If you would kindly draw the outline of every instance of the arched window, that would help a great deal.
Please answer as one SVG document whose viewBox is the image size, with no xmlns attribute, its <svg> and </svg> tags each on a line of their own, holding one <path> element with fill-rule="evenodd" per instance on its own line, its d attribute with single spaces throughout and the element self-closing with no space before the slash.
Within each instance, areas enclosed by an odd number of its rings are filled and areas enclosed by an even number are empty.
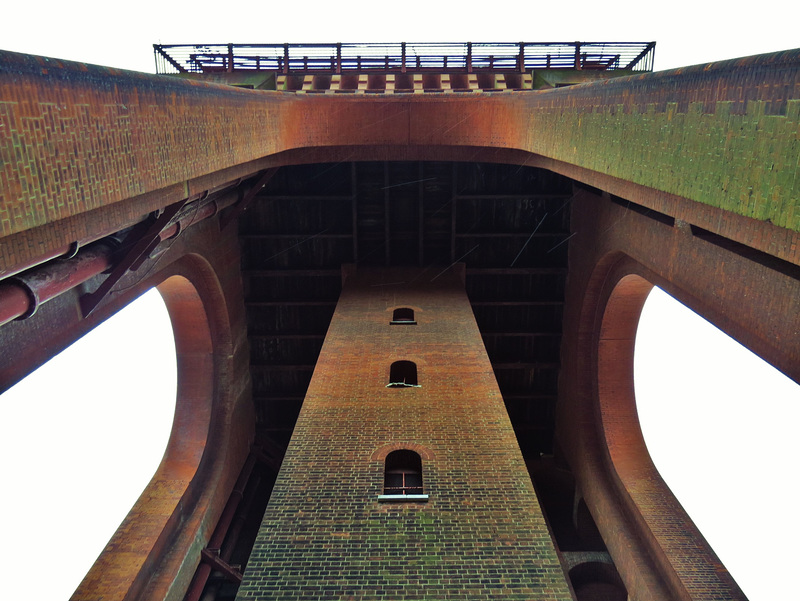
<svg viewBox="0 0 800 601">
<path fill-rule="evenodd" d="M 394 450 L 387 455 L 385 460 L 384 491 L 379 500 L 426 500 L 428 496 L 423 494 L 422 463 L 420 455 L 413 451 L 406 449 Z"/>
<path fill-rule="evenodd" d="M 410 361 L 397 361 L 391 364 L 389 382 L 388 387 L 395 387 L 399 388 L 408 387 L 418 387 L 417 368 L 416 364 Z"/>
<path fill-rule="evenodd" d="M 393 316 L 390 325 L 416 325 L 414 314 L 414 310 L 410 308 L 398 308 L 393 311 Z"/>
</svg>

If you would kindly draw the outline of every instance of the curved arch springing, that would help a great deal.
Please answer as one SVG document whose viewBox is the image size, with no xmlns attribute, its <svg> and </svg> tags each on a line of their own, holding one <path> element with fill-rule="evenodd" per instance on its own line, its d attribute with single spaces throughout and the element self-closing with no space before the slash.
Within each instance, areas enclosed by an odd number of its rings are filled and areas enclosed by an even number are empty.
<svg viewBox="0 0 800 601">
<path fill-rule="evenodd" d="M 637 521 L 643 529 L 642 535 L 663 574 L 672 574 L 673 584 L 683 590 L 699 586 L 740 600 L 745 598 L 730 575 L 719 569 L 719 560 L 696 526 L 662 479 L 648 452 L 639 423 L 634 390 L 633 358 L 640 313 L 653 284 L 637 274 L 630 274 L 621 277 L 611 291 L 603 311 L 597 350 L 597 390 L 602 429 L 614 477 L 621 499 L 633 515 L 639 515 Z M 715 571 L 719 578 L 712 582 L 697 582 L 699 568 Z M 686 556 L 690 551 L 693 567 L 687 567 Z"/>
<path fill-rule="evenodd" d="M 169 546 L 165 541 L 175 537 L 181 523 L 173 517 L 181 511 L 181 504 L 196 473 L 205 449 L 211 420 L 214 385 L 213 348 L 208 316 L 202 299 L 192 283 L 186 277 L 174 275 L 157 286 L 169 313 L 175 340 L 177 376 L 177 391 L 173 426 L 164 456 L 150 482 L 76 591 L 74 599 L 94 598 L 104 595 L 117 599 L 119 589 L 132 591 L 135 597 L 149 581 L 150 572 L 145 566 L 158 563 L 159 557 Z M 124 548 L 126 553 L 119 553 L 118 548 Z M 136 537 L 129 536 L 133 529 Z"/>
</svg>

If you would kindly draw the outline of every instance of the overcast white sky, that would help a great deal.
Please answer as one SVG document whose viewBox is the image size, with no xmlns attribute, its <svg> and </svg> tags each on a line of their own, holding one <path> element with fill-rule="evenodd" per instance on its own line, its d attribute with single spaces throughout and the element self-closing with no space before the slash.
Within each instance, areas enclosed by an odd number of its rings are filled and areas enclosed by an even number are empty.
<svg viewBox="0 0 800 601">
<path fill-rule="evenodd" d="M 0 527 L 6 542 L 0 546 L 0 562 L 14 575 L 4 587 L 3 598 L 33 601 L 60 601 L 68 599 L 151 478 L 161 460 L 170 433 L 174 411 L 176 383 L 174 340 L 167 310 L 157 291 L 152 290 L 39 369 L 0 397 Z"/>
<path fill-rule="evenodd" d="M 144 71 L 153 71 L 152 43 L 216 43 L 380 41 L 657 41 L 656 69 L 663 69 L 796 47 L 800 45 L 797 27 L 800 4 L 793 0 L 777 0 L 759 10 L 754 5 L 742 6 L 702 0 L 675 0 L 668 2 L 646 2 L 629 0 L 607 3 L 583 0 L 560 3 L 511 0 L 501 3 L 456 3 L 437 0 L 407 0 L 395 3 L 362 0 L 283 2 L 244 1 L 236 2 L 167 2 L 151 0 L 116 4 L 98 0 L 57 1 L 45 0 L 36 3 L 10 2 L 3 7 L 3 31 L 0 48 Z"/>
<path fill-rule="evenodd" d="M 796 432 L 800 423 L 800 386 L 656 287 L 648 298 L 640 320 L 635 353 L 635 384 L 638 412 L 649 451 L 664 478 L 751 601 L 796 598 L 793 582 L 798 555 L 795 542 L 800 539 L 800 520 L 794 506 L 800 490 L 796 475 L 800 458 L 800 438 Z"/>
<path fill-rule="evenodd" d="M 142 1 L 124 4 L 95 1 L 60 2 L 45 0 L 35 3 L 12 2 L 3 7 L 2 49 L 150 72 L 154 70 L 152 43 L 437 41 L 656 41 L 656 70 L 799 47 L 800 2 L 779 0 L 760 11 L 698 0 L 646 3 L 627 0 L 611 4 L 576 0 L 558 5 L 513 0 L 498 4 L 459 4 L 430 0 L 410 0 L 397 4 L 361 1 L 273 3 L 247 1 L 228 3 Z M 755 368 L 728 366 L 717 381 L 736 381 L 736 389 L 748 391 L 742 400 L 715 386 L 696 400 L 689 394 L 701 385 L 665 366 L 665 356 L 684 357 L 701 343 L 685 344 L 703 328 L 692 324 L 674 348 L 663 344 L 664 337 L 678 329 L 660 316 L 653 321 L 666 329 L 653 336 L 660 372 L 658 391 L 667 397 L 653 404 L 669 410 L 654 418 L 663 443 L 647 440 L 652 452 L 672 456 L 682 447 L 696 453 L 674 467 L 660 466 L 669 484 L 677 489 L 679 475 L 695 474 L 687 487 L 696 500 L 682 500 L 692 514 L 706 499 L 721 525 L 704 527 L 734 541 L 746 554 L 717 550 L 753 601 L 788 597 L 796 587 L 787 580 L 795 571 L 796 549 L 779 550 L 778 539 L 798 540 L 800 529 L 793 507 L 798 491 L 792 476 L 800 458 L 800 449 L 791 440 L 799 420 L 800 397 L 793 387 L 780 408 L 772 406 L 779 393 L 765 393 L 764 376 L 758 375 L 755 390 L 746 389 L 737 378 Z M 82 576 L 65 577 L 60 590 L 46 588 L 59 580 L 52 571 L 73 557 L 86 534 L 68 534 L 61 545 L 53 541 L 53 529 L 60 524 L 77 524 L 81 533 L 97 521 L 97 513 L 81 517 L 64 507 L 71 497 L 83 504 L 92 496 L 67 469 L 75 465 L 92 465 L 85 483 L 101 480 L 106 491 L 120 488 L 108 480 L 112 473 L 131 470 L 118 464 L 91 464 L 110 447 L 135 447 L 145 431 L 149 439 L 165 438 L 164 429 L 151 433 L 153 419 L 132 427 L 132 417 L 146 414 L 141 402 L 154 396 L 142 390 L 130 398 L 104 398 L 102 390 L 124 391 L 128 386 L 100 386 L 101 404 L 87 409 L 92 416 L 112 403 L 126 408 L 124 429 L 114 420 L 102 430 L 116 433 L 112 441 L 97 442 L 103 453 L 83 450 L 72 460 L 64 453 L 80 439 L 71 422 L 86 422 L 64 384 L 56 399 L 53 394 L 26 392 L 19 401 L 1 397 L 0 403 L 0 477 L 3 482 L 0 510 L 5 543 L 0 549 L 0 561 L 15 577 L 6 580 L 4 593 L 8 598 L 49 601 L 66 598 Z M 700 417 L 666 421 L 679 414 L 679 405 L 702 409 L 722 432 L 733 433 L 733 443 L 708 443 L 706 425 L 698 426 L 704 437 L 690 431 Z M 753 427 L 754 419 L 766 419 L 760 427 L 768 434 L 762 443 L 742 445 L 737 427 Z M 153 372 L 117 358 L 127 368 L 114 382 L 132 382 L 131 375 L 145 373 L 154 380 Z M 142 349 L 164 348 L 164 364 L 171 349 L 144 334 Z M 707 360 L 717 352 L 700 354 L 693 362 L 707 375 L 712 369 Z M 745 499 L 742 490 L 763 487 L 767 498 Z M 105 343 L 97 358 L 121 347 L 119 337 Z M 30 415 L 10 417 L 3 411 L 20 411 L 23 404 L 35 407 Z M 725 472 L 731 493 L 711 477 Z M 750 542 L 749 534 L 774 536 L 769 542 Z M 59 416 L 52 431 L 41 421 L 47 416 Z M 53 556 L 43 558 L 41 542 L 46 537 Z M 738 406 L 746 424 L 737 426 L 732 416 Z M 12 474 L 28 476 L 30 481 L 11 485 Z M 39 449 L 43 454 L 42 464 L 34 465 L 30 458 Z M 48 580 L 36 568 L 48 560 Z M 43 492 L 34 488 L 37 480 L 50 484 Z M 22 525 L 22 534 L 9 534 L 13 525 Z M 98 372 L 79 380 L 82 389 Z M 99 537 L 104 542 L 114 530 L 113 526 Z M 135 325 L 126 342 L 143 329 Z M 90 558 L 105 544 L 95 542 Z M 742 518 L 749 513 L 758 519 L 748 523 Z M 26 432 L 22 441 L 11 436 L 16 432 Z M 172 410 L 161 402 L 153 410 Z M 62 383 L 64 377 L 52 375 L 48 379 Z M 134 316 L 134 324 L 152 319 Z M 734 517 L 722 517 L 728 506 Z M 71 436 L 58 440 L 59 430 Z M 122 441 L 125 429 L 133 438 Z M 739 565 L 757 569 L 743 572 Z M 717 400 L 718 405 L 699 404 Z"/>
</svg>

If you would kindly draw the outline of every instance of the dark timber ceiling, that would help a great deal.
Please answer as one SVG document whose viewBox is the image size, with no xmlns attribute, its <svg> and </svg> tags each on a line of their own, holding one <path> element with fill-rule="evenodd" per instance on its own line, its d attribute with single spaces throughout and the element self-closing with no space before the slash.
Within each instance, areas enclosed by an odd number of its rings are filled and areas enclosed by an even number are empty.
<svg viewBox="0 0 800 601">
<path fill-rule="evenodd" d="M 340 163 L 282 167 L 239 221 L 258 435 L 284 445 L 288 442 L 340 292 L 342 264 L 427 267 L 431 278 L 457 261 L 467 264 L 466 288 L 504 399 L 524 453 L 551 453 L 553 420 L 557 389 L 564 286 L 566 276 L 571 180 L 541 169 L 483 163 L 411 162 Z"/>
</svg>

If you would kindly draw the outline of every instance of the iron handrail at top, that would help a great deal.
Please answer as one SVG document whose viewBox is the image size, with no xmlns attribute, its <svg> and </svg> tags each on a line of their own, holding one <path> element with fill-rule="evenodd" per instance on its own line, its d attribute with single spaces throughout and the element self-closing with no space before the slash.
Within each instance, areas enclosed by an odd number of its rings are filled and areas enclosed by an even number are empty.
<svg viewBox="0 0 800 601">
<path fill-rule="evenodd" d="M 182 44 L 172 45 L 154 44 L 157 73 L 199 73 L 245 71 L 270 71 L 287 74 L 340 74 L 346 72 L 376 73 L 409 72 L 525 72 L 534 69 L 582 69 L 652 71 L 655 42 L 529 42 L 507 43 L 398 43 L 227 44 Z"/>
</svg>

